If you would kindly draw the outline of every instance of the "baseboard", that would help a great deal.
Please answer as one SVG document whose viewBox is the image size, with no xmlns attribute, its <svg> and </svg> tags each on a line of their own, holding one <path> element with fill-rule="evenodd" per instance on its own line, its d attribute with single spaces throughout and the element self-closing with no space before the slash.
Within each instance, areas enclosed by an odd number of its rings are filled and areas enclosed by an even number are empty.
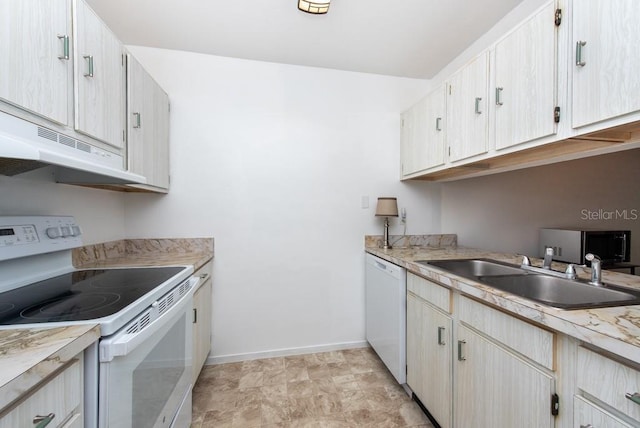
<svg viewBox="0 0 640 428">
<path fill-rule="evenodd" d="M 348 349 L 369 347 L 368 341 L 358 341 L 356 342 L 347 342 L 341 343 L 320 345 L 305 347 L 281 349 L 257 352 L 249 353 L 224 355 L 220 356 L 209 356 L 204 365 L 214 365 L 235 362 L 260 359 L 287 356 L 326 352 Z"/>
</svg>

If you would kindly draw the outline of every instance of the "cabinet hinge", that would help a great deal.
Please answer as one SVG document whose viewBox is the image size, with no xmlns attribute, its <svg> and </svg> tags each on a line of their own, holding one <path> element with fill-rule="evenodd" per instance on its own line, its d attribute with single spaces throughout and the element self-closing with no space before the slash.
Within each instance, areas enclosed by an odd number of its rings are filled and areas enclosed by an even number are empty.
<svg viewBox="0 0 640 428">
<path fill-rule="evenodd" d="M 560 116 L 561 118 L 560 111 L 560 107 L 558 106 L 557 105 L 554 109 L 554 121 L 555 123 L 559 123 L 560 121 Z"/>
<path fill-rule="evenodd" d="M 562 21 L 562 9 L 558 8 L 555 12 L 555 19 L 554 21 L 556 26 L 560 26 Z"/>
<path fill-rule="evenodd" d="M 556 417 L 559 413 L 559 398 L 558 394 L 553 394 L 551 397 L 551 414 Z"/>
</svg>

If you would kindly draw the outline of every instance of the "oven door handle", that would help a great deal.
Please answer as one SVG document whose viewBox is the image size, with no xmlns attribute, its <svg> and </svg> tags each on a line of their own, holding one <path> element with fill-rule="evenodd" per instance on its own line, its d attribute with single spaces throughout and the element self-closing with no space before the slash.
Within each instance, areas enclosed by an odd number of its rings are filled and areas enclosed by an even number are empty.
<svg viewBox="0 0 640 428">
<path fill-rule="evenodd" d="M 100 362 L 107 362 L 111 361 L 116 357 L 125 356 L 134 351 L 138 346 L 146 341 L 164 327 L 175 317 L 182 313 L 190 312 L 190 308 L 185 308 L 186 305 L 192 306 L 192 299 L 193 291 L 201 280 L 197 277 L 192 277 L 188 280 L 189 286 L 188 292 L 182 295 L 179 300 L 164 313 L 142 328 L 131 333 L 127 331 L 137 328 L 136 324 L 144 315 L 138 318 L 124 327 L 114 335 L 105 339 L 100 342 Z M 145 313 L 157 310 L 157 302 L 155 302 L 150 310 L 146 310 Z"/>
</svg>

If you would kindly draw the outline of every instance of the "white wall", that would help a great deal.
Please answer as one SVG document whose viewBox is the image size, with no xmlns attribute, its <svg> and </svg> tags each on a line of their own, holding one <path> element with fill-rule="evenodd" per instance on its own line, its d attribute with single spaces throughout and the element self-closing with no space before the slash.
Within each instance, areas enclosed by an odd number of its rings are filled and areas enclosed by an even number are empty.
<svg viewBox="0 0 640 428">
<path fill-rule="evenodd" d="M 397 196 L 408 213 L 409 233 L 440 232 L 439 186 L 426 183 L 399 183 L 399 113 L 425 94 L 429 81 L 406 79 L 234 59 L 132 46 L 132 52 L 171 96 L 171 192 L 166 196 L 126 195 L 126 233 L 130 237 L 214 236 L 215 240 L 214 295 L 214 355 L 219 360 L 278 350 L 359 342 L 364 340 L 363 235 L 382 232 L 382 220 L 374 217 L 376 196 Z M 361 209 L 361 196 L 369 196 L 370 208 Z M 402 231 L 396 224 L 391 232 Z"/>
<path fill-rule="evenodd" d="M 577 227 L 632 230 L 631 258 L 633 262 L 640 263 L 640 170 L 640 149 L 595 157 L 443 184 L 442 193 L 442 227 L 444 232 L 457 233 L 460 245 L 538 256 L 538 228 L 543 227 Z M 620 213 L 627 211 L 627 218 L 614 214 L 616 210 Z M 601 211 L 605 215 L 599 220 L 595 219 Z M 594 213 L 589 220 L 583 210 L 587 210 L 586 214 Z M 609 212 L 614 212 L 611 218 L 607 218 Z"/>
<path fill-rule="evenodd" d="M 124 238 L 125 223 L 124 218 L 124 195 L 117 192 L 93 189 L 54 183 L 50 167 L 13 177 L 0 176 L 0 215 L 73 215 L 83 229 L 83 241 L 85 245 L 121 239 Z"/>
</svg>

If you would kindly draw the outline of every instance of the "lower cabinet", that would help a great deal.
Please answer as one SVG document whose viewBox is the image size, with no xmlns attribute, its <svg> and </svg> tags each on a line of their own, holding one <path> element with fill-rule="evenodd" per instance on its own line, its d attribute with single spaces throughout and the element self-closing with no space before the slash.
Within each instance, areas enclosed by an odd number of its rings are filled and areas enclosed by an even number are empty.
<svg viewBox="0 0 640 428">
<path fill-rule="evenodd" d="M 452 328 L 453 322 L 450 316 L 416 295 L 409 291 L 407 297 L 407 383 L 415 394 L 436 420 L 442 428 L 450 428 L 452 424 L 452 401 Z M 444 287 L 428 283 L 417 286 Z M 420 278 L 414 276 L 414 282 L 419 282 Z"/>
<path fill-rule="evenodd" d="M 595 427 L 625 427 L 629 426 L 640 427 L 640 369 L 624 362 L 615 360 L 583 346 L 579 346 L 577 350 L 577 374 L 576 395 L 574 399 L 574 417 L 576 426 Z M 601 409 L 606 407 L 608 411 Z"/>
<path fill-rule="evenodd" d="M 554 418 L 551 414 L 551 397 L 554 391 L 554 378 L 536 368 L 529 363 L 478 333 L 463 325 L 458 325 L 456 379 L 454 400 L 456 427 L 515 427 L 520 426 L 539 427 L 554 427 Z"/>
<path fill-rule="evenodd" d="M 194 292 L 193 325 L 193 365 L 192 384 L 194 385 L 206 360 L 211 349 L 212 323 L 212 315 L 211 311 L 212 303 L 212 285 L 211 270 L 212 264 L 210 262 L 196 272 L 196 275 L 200 276 L 201 280 L 200 287 Z"/>
<path fill-rule="evenodd" d="M 588 401 L 580 395 L 574 395 L 574 426 L 581 428 L 631 428 L 634 426 L 624 422 L 605 410 Z"/>
<path fill-rule="evenodd" d="M 552 413 L 553 402 L 556 391 L 555 354 L 555 334 L 461 295 L 424 278 L 407 273 L 407 384 L 442 428 L 495 427 L 555 427 L 555 417 Z"/>
<path fill-rule="evenodd" d="M 64 369 L 51 378 L 45 380 L 32 391 L 25 396 L 13 407 L 0 414 L 0 428 L 35 427 L 43 427 L 47 426 L 63 428 L 80 428 L 84 426 L 83 415 L 83 373 L 82 354 L 76 359 L 72 360 Z"/>
</svg>

